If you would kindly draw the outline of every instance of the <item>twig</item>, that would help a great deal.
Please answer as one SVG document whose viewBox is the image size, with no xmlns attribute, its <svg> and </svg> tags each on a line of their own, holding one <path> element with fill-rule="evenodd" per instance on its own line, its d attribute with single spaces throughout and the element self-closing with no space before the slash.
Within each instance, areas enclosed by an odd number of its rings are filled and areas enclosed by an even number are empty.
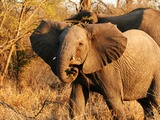
<svg viewBox="0 0 160 120">
<path fill-rule="evenodd" d="M 36 9 L 35 11 L 34 9 L 34 11 L 26 21 L 23 25 L 26 25 L 32 18 L 39 9 L 41 7 L 42 3 L 43 3 L 47 0 L 43 0 L 38 6 Z"/>
<path fill-rule="evenodd" d="M 6 17 L 11 10 L 13 9 L 14 5 L 10 5 L 9 8 L 7 5 L 7 7 L 4 14 L 3 18 L 0 25 L 0 31 L 2 29 L 5 21 Z M 4 5 L 4 4 L 3 3 L 3 5 Z M 4 6 L 4 8 L 5 8 L 5 7 Z"/>
<path fill-rule="evenodd" d="M 4 102 L 0 102 L 0 106 L 1 105 L 6 108 L 10 109 L 16 113 L 26 118 L 34 119 L 34 118 L 38 117 L 39 114 L 42 113 L 43 110 L 46 105 L 51 104 L 57 104 L 64 105 L 64 103 L 63 102 L 59 102 L 53 101 L 45 100 L 42 105 L 41 109 L 34 115 L 32 116 L 28 116 L 20 112 L 19 112 L 12 107 L 6 103 Z"/>
<path fill-rule="evenodd" d="M 6 103 L 4 102 L 0 102 L 0 103 L 3 107 L 8 108 L 12 110 L 17 113 L 17 111 L 12 107 Z"/>
<path fill-rule="evenodd" d="M 0 54 L 11 47 L 13 45 L 20 40 L 27 36 L 30 32 L 29 30 L 28 32 L 22 35 L 17 38 L 11 40 L 7 42 L 0 46 Z"/>
<path fill-rule="evenodd" d="M 5 75 L 7 72 L 8 68 L 11 58 L 14 48 L 16 47 L 19 48 L 14 44 L 19 44 L 17 43 L 20 39 L 25 38 L 23 37 L 27 34 L 23 34 L 23 36 L 21 35 L 20 37 L 20 31 L 24 25 L 28 23 L 34 15 L 39 9 L 43 2 L 45 2 L 45 0 L 43 0 L 38 6 L 35 10 L 26 21 L 23 25 L 22 27 L 22 20 L 26 7 L 26 6 L 28 2 L 24 2 L 22 5 L 22 8 L 20 12 L 19 21 L 17 22 L 19 22 L 17 31 L 16 35 L 13 40 L 11 40 L 8 42 L 4 44 L 2 45 L 4 46 L 0 46 L 0 54 L 6 50 L 7 49 L 11 47 L 11 48 L 8 59 L 7 60 L 4 70 L 3 69 L 2 74 L 0 80 L 0 86 L 1 88 L 3 84 L 3 80 L 5 76 Z M 19 55 L 18 57 L 18 52 L 16 52 L 17 56 L 17 60 L 19 63 L 19 57 L 18 59 Z M 2 28 L 3 24 L 2 22 L 0 28 Z M 5 20 L 5 15 L 3 19 Z M 18 77 L 18 73 L 17 71 L 17 75 Z"/>
<path fill-rule="evenodd" d="M 0 89 L 3 85 L 3 80 L 7 72 L 8 68 L 11 58 L 11 57 L 16 45 L 15 43 L 17 42 L 29 34 L 29 32 L 27 33 L 26 34 L 21 36 L 16 39 L 14 39 L 6 43 L 5 45 L 3 44 L 5 46 L 3 46 L 1 51 L 1 45 L 0 48 L 0 54 L 6 50 L 11 47 L 7 61 L 5 65 L 5 67 L 3 71 L 2 72 L 0 79 Z"/>
<path fill-rule="evenodd" d="M 47 100 L 46 99 L 42 105 L 42 107 L 34 117 L 35 118 L 41 113 L 45 106 L 45 105 L 50 104 L 57 104 L 64 105 L 64 103 L 60 102 L 51 101 Z"/>
<path fill-rule="evenodd" d="M 0 89 L 3 85 L 3 80 L 5 76 L 5 75 L 7 72 L 10 60 L 11 60 L 11 57 L 15 47 L 15 46 L 14 44 L 11 48 L 11 50 L 10 50 L 8 58 L 4 69 L 2 72 L 2 74 L 0 80 Z"/>
<path fill-rule="evenodd" d="M 74 2 L 70 0 L 68 1 L 70 2 L 74 5 L 76 6 L 76 11 L 79 12 L 78 5 Z"/>
<path fill-rule="evenodd" d="M 102 0 L 98 0 L 103 6 L 104 4 L 104 8 L 105 6 L 107 10 L 108 8 L 108 10 L 112 15 L 112 12 L 107 4 L 105 4 Z"/>
</svg>

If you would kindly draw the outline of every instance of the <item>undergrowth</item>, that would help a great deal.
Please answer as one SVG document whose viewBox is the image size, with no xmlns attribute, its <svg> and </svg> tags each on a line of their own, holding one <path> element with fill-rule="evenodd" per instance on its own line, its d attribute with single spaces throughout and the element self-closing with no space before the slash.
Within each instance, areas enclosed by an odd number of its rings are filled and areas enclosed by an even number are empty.
<svg viewBox="0 0 160 120">
<path fill-rule="evenodd" d="M 31 60 L 30 64 L 23 68 L 25 68 L 22 73 L 21 73 L 19 81 L 17 81 L 9 79 L 5 79 L 5 81 L 4 85 L 0 90 L 0 120 L 68 120 L 69 118 L 69 97 L 71 90 L 71 84 L 65 84 L 61 83 L 58 79 L 52 72 L 48 66 L 39 58 L 38 58 Z M 105 102 L 103 98 L 100 94 L 94 93 L 90 93 L 90 97 L 87 104 L 86 109 L 86 111 L 84 115 L 86 120 L 110 120 L 113 118 L 112 117 Z M 141 107 L 137 102 L 133 101 L 131 102 L 125 102 L 125 109 L 127 116 L 128 120 L 142 120 L 143 118 L 143 112 Z"/>
</svg>

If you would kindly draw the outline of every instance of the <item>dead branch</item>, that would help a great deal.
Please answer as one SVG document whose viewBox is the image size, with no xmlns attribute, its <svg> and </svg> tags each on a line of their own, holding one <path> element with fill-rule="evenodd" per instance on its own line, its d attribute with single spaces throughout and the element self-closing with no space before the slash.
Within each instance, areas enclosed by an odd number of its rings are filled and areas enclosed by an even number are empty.
<svg viewBox="0 0 160 120">
<path fill-rule="evenodd" d="M 40 109 L 36 114 L 32 116 L 28 116 L 18 111 L 14 108 L 5 102 L 1 102 L 0 100 L 0 105 L 4 106 L 3 107 L 11 110 L 17 114 L 18 114 L 26 118 L 35 119 L 37 117 L 38 117 L 39 114 L 41 114 L 45 106 L 47 106 L 49 104 L 58 104 L 62 106 L 64 106 L 64 103 L 62 102 L 53 101 L 45 100 L 42 105 Z M 65 106 L 67 109 L 69 108 Z"/>
<path fill-rule="evenodd" d="M 99 2 L 105 6 L 107 8 L 109 6 L 102 1 L 103 0 L 98 0 L 98 2 Z"/>
<path fill-rule="evenodd" d="M 11 58 L 13 52 L 15 47 L 16 43 L 17 42 L 28 35 L 30 33 L 26 33 L 26 34 L 19 37 L 15 39 L 11 40 L 10 41 L 6 43 L 1 46 L 0 47 L 0 54 L 6 50 L 10 48 L 11 48 L 9 53 L 8 58 L 6 62 L 4 70 L 2 72 L 0 79 L 0 86 L 1 88 L 3 84 L 3 80 L 7 72 L 8 68 Z"/>
<path fill-rule="evenodd" d="M 42 105 L 41 109 L 36 113 L 38 114 L 35 114 L 34 118 L 36 118 L 43 110 L 46 105 L 51 104 L 57 104 L 64 105 L 64 103 L 63 102 L 59 102 L 53 101 L 45 100 L 43 104 Z"/>
<path fill-rule="evenodd" d="M 9 49 L 12 45 L 17 44 L 15 43 L 22 39 L 26 37 L 26 36 L 30 34 L 30 31 L 26 32 L 28 33 L 25 33 L 22 35 L 18 37 L 7 42 L 6 42 L 0 46 L 0 54 Z"/>
<path fill-rule="evenodd" d="M 2 74 L 0 80 L 0 86 L 1 88 L 3 84 L 3 80 L 7 72 L 8 68 L 11 58 L 12 54 L 15 49 L 15 47 L 18 49 L 16 45 L 20 39 L 24 38 L 24 35 L 20 36 L 20 32 L 22 27 L 22 19 L 24 15 L 25 9 L 26 11 L 26 7 L 28 3 L 29 2 L 24 2 L 23 4 L 22 2 L 22 7 L 20 13 L 18 23 L 19 21 L 17 32 L 15 38 L 4 44 L 2 45 L 4 46 L 0 46 L 1 50 L 0 49 L 0 53 L 5 51 L 7 49 L 11 47 L 8 59 L 7 60 L 4 70 L 3 69 Z M 17 61 L 19 61 L 18 58 L 18 54 L 16 51 L 17 57 Z M 28 20 L 32 18 L 31 16 L 33 16 L 33 13 Z M 39 9 L 38 7 L 34 12 Z M 43 2 L 42 0 L 41 4 Z M 3 25 L 2 23 L 1 25 Z M 18 75 L 18 72 L 17 73 Z"/>
<path fill-rule="evenodd" d="M 6 9 L 4 13 L 3 18 L 0 25 L 0 30 L 1 30 L 4 24 L 6 17 L 14 7 L 16 5 L 9 5 L 11 6 L 6 6 Z M 3 3 L 4 9 L 5 7 Z"/>
<path fill-rule="evenodd" d="M 12 110 L 17 113 L 17 111 L 12 107 L 6 103 L 4 102 L 0 102 L 0 103 L 3 107 L 8 108 Z"/>
<path fill-rule="evenodd" d="M 112 12 L 109 7 L 109 5 L 108 5 L 101 0 L 98 0 L 98 2 L 100 2 L 112 15 Z"/>
<path fill-rule="evenodd" d="M 13 52 L 15 47 L 15 46 L 14 44 L 11 48 L 11 50 L 10 50 L 8 58 L 6 63 L 5 66 L 4 71 L 3 69 L 2 74 L 0 80 L 0 89 L 3 85 L 3 80 L 5 76 L 5 75 L 7 72 L 8 68 L 11 58 Z"/>
<path fill-rule="evenodd" d="M 2 74 L 0 80 L 0 87 L 4 86 L 3 85 L 3 80 L 7 72 L 9 66 L 9 62 L 10 64 L 12 54 L 15 49 L 15 45 L 16 46 L 14 43 L 11 47 L 8 58 L 5 65 L 4 70 L 3 69 Z M 23 5 L 20 13 L 18 28 L 15 38 L 16 39 L 17 39 L 20 33 L 21 25 L 21 20 L 23 16 L 23 13 L 25 8 Z M 5 14 L 2 22 L 0 28 L 1 29 L 3 25 L 5 19 L 8 14 L 6 13 L 10 12 L 10 9 L 5 11 L 7 11 Z M 4 48 L 8 47 L 9 46 L 5 46 Z M 4 50 L 3 48 L 2 53 Z M 11 42 L 10 40 L 9 43 Z M 11 8 L 13 8 L 12 6 Z"/>
<path fill-rule="evenodd" d="M 79 11 L 78 5 L 74 2 L 70 0 L 68 1 L 71 2 L 76 8 L 76 12 L 80 12 Z"/>
<path fill-rule="evenodd" d="M 87 10 L 91 10 L 91 8 L 92 0 L 80 0 L 80 11 Z"/>
<path fill-rule="evenodd" d="M 46 0 L 43 0 L 34 11 L 26 21 L 23 25 L 25 25 L 29 22 L 39 9 L 41 6 Z"/>
</svg>

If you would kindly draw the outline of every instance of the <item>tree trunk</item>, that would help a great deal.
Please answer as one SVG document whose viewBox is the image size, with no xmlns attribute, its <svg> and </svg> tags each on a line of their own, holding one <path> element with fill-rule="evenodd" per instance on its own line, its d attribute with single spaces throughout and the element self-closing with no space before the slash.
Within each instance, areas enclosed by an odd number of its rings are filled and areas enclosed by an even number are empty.
<svg viewBox="0 0 160 120">
<path fill-rule="evenodd" d="M 92 0 L 81 0 L 80 3 L 80 11 L 87 10 L 91 10 L 91 6 Z"/>
<path fill-rule="evenodd" d="M 126 0 L 126 4 L 129 6 L 131 6 L 133 2 L 133 0 Z"/>
<path fill-rule="evenodd" d="M 117 8 L 120 8 L 120 2 L 122 1 L 118 0 L 117 1 Z"/>
</svg>

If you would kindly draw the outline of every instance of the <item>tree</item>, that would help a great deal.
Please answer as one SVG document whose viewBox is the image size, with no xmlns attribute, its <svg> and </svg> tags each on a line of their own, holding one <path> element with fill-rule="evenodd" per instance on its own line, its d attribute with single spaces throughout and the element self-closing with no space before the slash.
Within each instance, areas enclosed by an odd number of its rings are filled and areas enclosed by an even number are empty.
<svg viewBox="0 0 160 120">
<path fill-rule="evenodd" d="M 11 76 L 16 76 L 13 78 L 18 79 L 20 70 L 28 60 L 28 56 L 27 54 L 29 43 L 28 39 L 30 34 L 37 25 L 43 19 L 52 19 L 56 20 L 60 19 L 60 13 L 63 11 L 59 4 L 59 3 L 64 0 L 36 0 L 38 1 L 28 0 L 19 1 L 13 0 L 2 0 L 4 1 L 0 1 L 1 6 L 0 7 L 0 53 L 1 57 L 6 56 L 3 61 L 5 61 L 6 62 L 1 65 L 0 66 L 0 82 L 2 87 L 4 77 L 9 73 L 12 73 Z M 64 15 L 65 17 L 64 11 L 61 15 L 62 19 Z M 0 62 L 1 60 L 3 58 L 0 58 Z"/>
<path fill-rule="evenodd" d="M 134 0 L 126 0 L 126 4 L 128 8 L 129 7 L 132 5 L 133 1 Z"/>
<path fill-rule="evenodd" d="M 85 10 L 91 10 L 91 8 L 92 0 L 81 0 L 80 3 L 80 11 Z"/>
<path fill-rule="evenodd" d="M 120 8 L 120 0 L 117 0 L 117 8 Z"/>
</svg>

